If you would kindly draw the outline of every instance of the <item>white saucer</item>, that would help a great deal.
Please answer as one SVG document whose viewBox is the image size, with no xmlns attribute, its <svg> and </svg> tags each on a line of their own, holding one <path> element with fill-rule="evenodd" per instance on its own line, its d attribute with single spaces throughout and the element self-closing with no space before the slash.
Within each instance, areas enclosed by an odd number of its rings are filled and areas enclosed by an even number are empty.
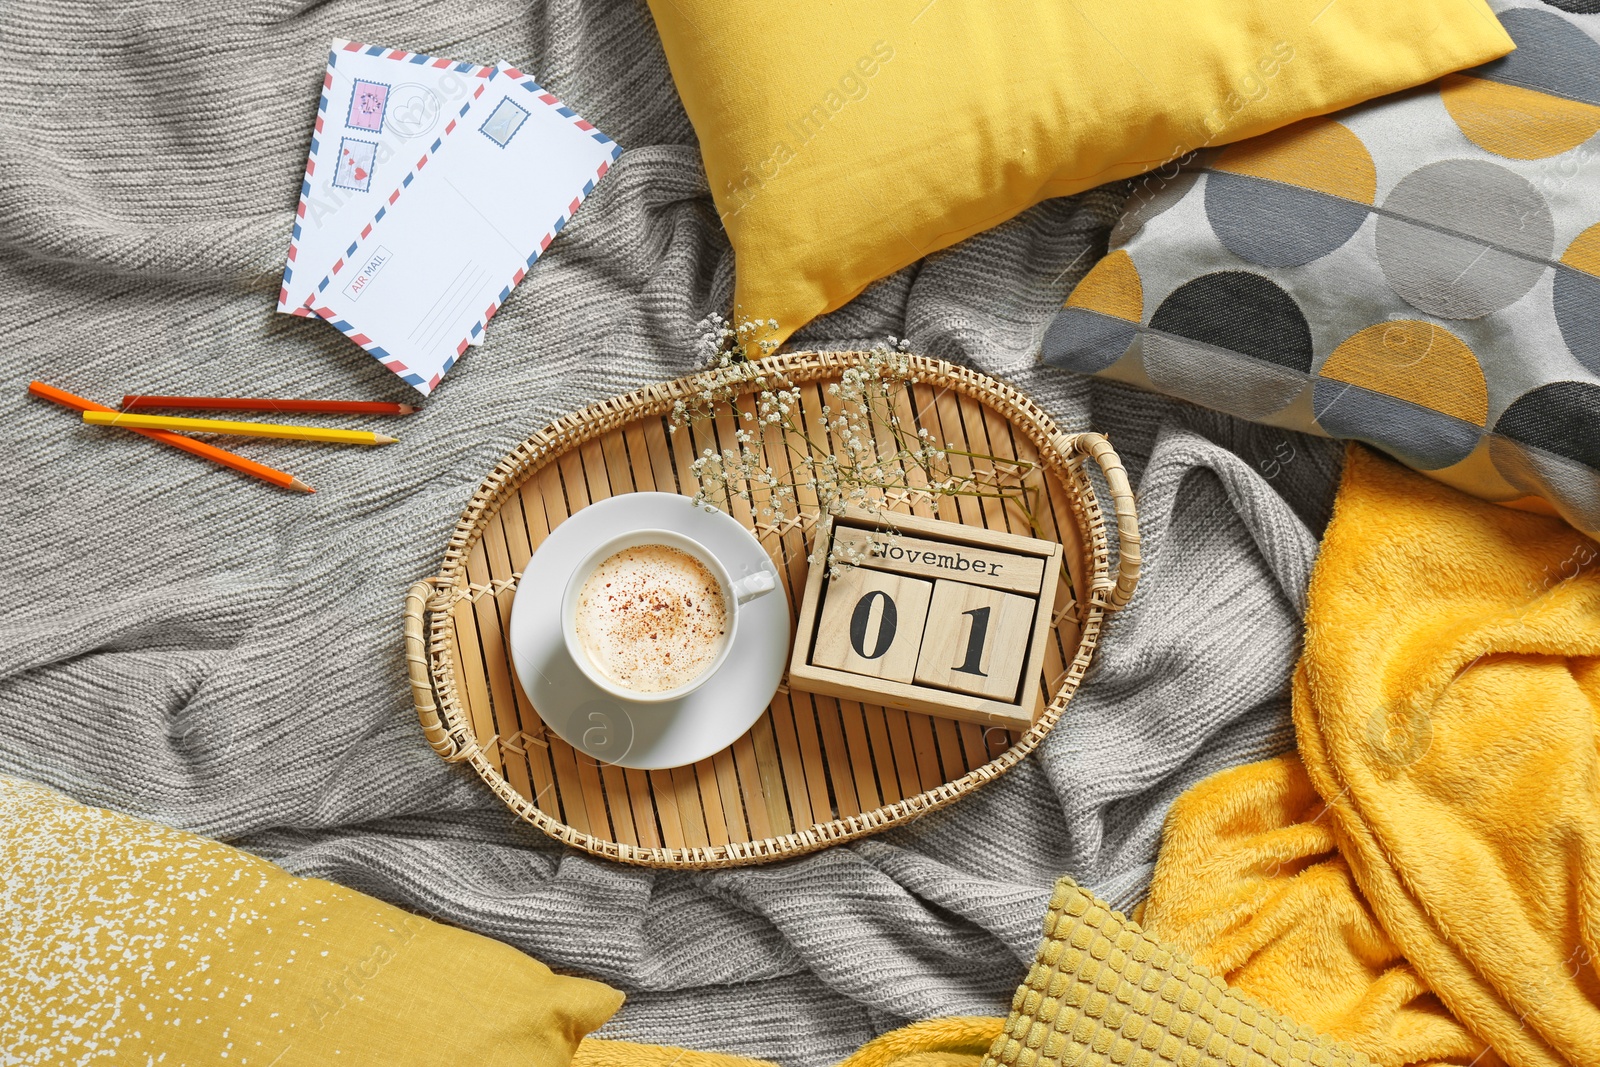
<svg viewBox="0 0 1600 1067">
<path fill-rule="evenodd" d="M 517 680 L 545 724 L 567 743 L 596 760 L 628 768 L 654 770 L 694 763 L 727 747 L 745 733 L 766 709 L 783 675 L 789 654 L 790 610 L 781 579 L 775 591 L 742 604 L 733 647 L 717 672 L 684 699 L 665 703 L 636 703 L 616 700 L 589 681 L 567 652 L 560 617 L 563 592 L 572 570 L 593 547 L 618 534 L 641 528 L 670 529 L 698 541 L 720 559 L 735 582 L 758 569 L 776 570 L 769 556 L 752 534 L 727 514 L 697 509 L 688 496 L 641 491 L 610 498 L 577 511 L 548 536 L 529 560 L 518 586 L 508 631 Z"/>
</svg>

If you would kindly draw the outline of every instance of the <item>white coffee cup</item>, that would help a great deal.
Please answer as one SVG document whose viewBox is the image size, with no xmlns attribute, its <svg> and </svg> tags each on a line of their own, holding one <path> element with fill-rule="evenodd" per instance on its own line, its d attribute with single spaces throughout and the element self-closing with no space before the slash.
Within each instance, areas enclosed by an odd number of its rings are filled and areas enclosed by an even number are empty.
<svg viewBox="0 0 1600 1067">
<path fill-rule="evenodd" d="M 561 612 L 562 626 L 566 647 L 574 663 L 594 685 L 617 699 L 632 702 L 661 703 L 679 699 L 691 693 L 712 676 L 725 661 L 736 637 L 740 605 L 772 591 L 777 587 L 777 575 L 769 568 L 758 569 L 735 582 L 725 567 L 707 548 L 696 541 L 679 533 L 661 529 L 640 529 L 617 536 L 601 544 L 584 557 L 569 576 L 563 596 Z M 623 550 L 649 545 L 660 545 L 681 551 L 704 565 L 716 582 L 723 598 L 726 624 L 720 648 L 711 663 L 685 684 L 668 690 L 645 692 L 621 686 L 603 674 L 584 649 L 578 635 L 576 619 L 581 590 L 600 564 Z"/>
</svg>

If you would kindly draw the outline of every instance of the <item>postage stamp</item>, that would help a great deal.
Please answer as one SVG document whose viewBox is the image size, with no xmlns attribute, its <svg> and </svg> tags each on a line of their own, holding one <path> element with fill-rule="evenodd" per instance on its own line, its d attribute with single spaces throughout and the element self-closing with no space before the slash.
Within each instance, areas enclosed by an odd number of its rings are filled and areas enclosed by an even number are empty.
<svg viewBox="0 0 1600 1067">
<path fill-rule="evenodd" d="M 502 148 L 506 147 L 529 117 L 529 112 L 509 98 L 503 98 L 480 127 L 480 132 Z"/>
<path fill-rule="evenodd" d="M 357 140 L 349 137 L 341 137 L 339 154 L 331 184 L 337 188 L 363 193 L 369 191 L 378 147 L 376 143 Z"/>
<path fill-rule="evenodd" d="M 353 84 L 351 98 L 345 124 L 348 128 L 364 130 L 377 133 L 382 131 L 391 88 L 383 83 L 357 79 Z"/>
</svg>

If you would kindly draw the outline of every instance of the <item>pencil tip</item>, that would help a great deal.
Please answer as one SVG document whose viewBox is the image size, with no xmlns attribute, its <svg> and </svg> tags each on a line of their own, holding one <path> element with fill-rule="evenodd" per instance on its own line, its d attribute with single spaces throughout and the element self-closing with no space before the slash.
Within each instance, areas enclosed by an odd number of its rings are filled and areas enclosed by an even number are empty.
<svg viewBox="0 0 1600 1067">
<path fill-rule="evenodd" d="M 400 404 L 398 407 L 398 413 L 404 415 L 414 414 L 418 409 L 412 405 L 406 404 Z"/>
<path fill-rule="evenodd" d="M 305 493 L 316 493 L 315 489 L 297 478 L 293 478 L 290 484 L 290 488 Z"/>
<path fill-rule="evenodd" d="M 374 442 L 377 444 L 384 444 L 397 443 L 399 439 L 391 436 L 374 433 Z"/>
</svg>

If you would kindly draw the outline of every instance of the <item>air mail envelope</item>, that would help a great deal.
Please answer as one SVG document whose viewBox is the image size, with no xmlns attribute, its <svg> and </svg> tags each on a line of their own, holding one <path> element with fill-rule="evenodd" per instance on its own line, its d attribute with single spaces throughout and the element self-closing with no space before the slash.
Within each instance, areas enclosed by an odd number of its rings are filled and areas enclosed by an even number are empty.
<svg viewBox="0 0 1600 1067">
<path fill-rule="evenodd" d="M 441 139 L 440 147 L 419 161 L 316 288 L 313 310 L 427 396 L 559 233 L 621 152 L 621 148 L 515 67 L 501 66 L 483 94 Z"/>
<path fill-rule="evenodd" d="M 313 291 L 357 233 L 447 125 L 491 78 L 495 68 L 336 39 L 330 50 L 277 308 L 278 312 L 312 316 L 307 303 Z"/>
</svg>

